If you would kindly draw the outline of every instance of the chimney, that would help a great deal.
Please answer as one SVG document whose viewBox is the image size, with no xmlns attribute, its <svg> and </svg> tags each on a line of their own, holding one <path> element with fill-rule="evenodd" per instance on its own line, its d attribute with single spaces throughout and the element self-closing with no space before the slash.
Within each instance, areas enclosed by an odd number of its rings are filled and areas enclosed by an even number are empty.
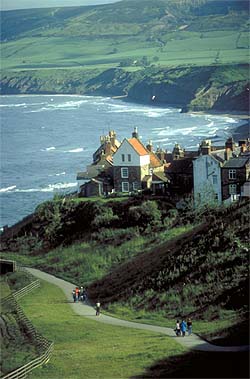
<svg viewBox="0 0 250 379">
<path fill-rule="evenodd" d="M 111 153 L 111 148 L 112 146 L 110 141 L 107 141 L 105 145 L 105 155 L 110 155 Z"/>
<path fill-rule="evenodd" d="M 109 131 L 110 140 L 112 147 L 115 147 L 116 134 L 115 131 Z"/>
<path fill-rule="evenodd" d="M 105 144 L 105 136 L 101 135 L 103 136 L 100 136 L 100 140 L 101 146 L 104 142 Z"/>
<path fill-rule="evenodd" d="M 234 141 L 232 137 L 229 137 L 226 142 L 225 144 L 225 148 L 227 149 L 231 149 L 229 150 L 233 151 L 235 150 L 235 145 Z"/>
<path fill-rule="evenodd" d="M 132 138 L 140 139 L 139 138 L 137 127 L 136 128 L 135 126 L 134 131 L 132 134 Z"/>
<path fill-rule="evenodd" d="M 163 149 L 159 148 L 158 147 L 155 153 L 158 158 L 163 162 L 165 159 L 166 161 L 166 153 Z"/>
<path fill-rule="evenodd" d="M 203 140 L 200 146 L 200 151 L 201 155 L 209 155 L 211 152 L 211 140 Z"/>
<path fill-rule="evenodd" d="M 148 144 L 146 146 L 147 150 L 150 152 L 154 151 L 153 150 L 152 140 L 149 140 Z"/>
<path fill-rule="evenodd" d="M 232 152 L 230 148 L 226 148 L 224 154 L 224 158 L 227 162 L 232 156 Z"/>
<path fill-rule="evenodd" d="M 247 151 L 247 144 L 246 142 L 248 141 L 244 140 L 240 140 L 239 139 L 238 144 L 240 148 L 241 153 L 243 153 Z"/>
<path fill-rule="evenodd" d="M 183 158 L 184 156 L 184 151 L 180 146 L 180 145 L 176 143 L 172 152 L 173 159 L 176 160 L 180 158 Z"/>
</svg>

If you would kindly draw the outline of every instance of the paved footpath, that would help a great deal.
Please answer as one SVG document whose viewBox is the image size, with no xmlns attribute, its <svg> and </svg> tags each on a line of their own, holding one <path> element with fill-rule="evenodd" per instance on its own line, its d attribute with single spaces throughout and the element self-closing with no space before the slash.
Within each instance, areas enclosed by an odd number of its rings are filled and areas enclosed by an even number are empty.
<svg viewBox="0 0 250 379">
<path fill-rule="evenodd" d="M 76 303 L 72 302 L 72 290 L 76 285 L 58 278 L 54 276 L 33 268 L 26 268 L 33 275 L 38 278 L 46 281 L 57 286 L 63 290 L 70 305 L 76 314 L 89 318 L 98 322 L 106 323 L 111 325 L 146 330 L 164 334 L 173 338 L 180 344 L 189 349 L 201 351 L 222 352 L 230 352 L 249 351 L 249 346 L 229 346 L 225 347 L 217 346 L 211 344 L 202 339 L 197 334 L 192 334 L 191 336 L 179 337 L 176 336 L 174 331 L 170 328 L 151 325 L 127 321 L 102 314 L 97 318 L 95 314 L 95 310 L 92 306 L 84 304 L 81 302 Z"/>
</svg>

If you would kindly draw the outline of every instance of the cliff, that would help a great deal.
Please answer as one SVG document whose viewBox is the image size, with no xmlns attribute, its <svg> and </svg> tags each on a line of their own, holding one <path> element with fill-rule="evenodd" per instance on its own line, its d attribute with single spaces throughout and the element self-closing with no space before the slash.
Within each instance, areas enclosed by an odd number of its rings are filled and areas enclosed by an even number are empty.
<svg viewBox="0 0 250 379">
<path fill-rule="evenodd" d="M 54 70 L 10 71 L 3 73 L 0 84 L 0 94 L 42 94 L 53 93 L 113 96 L 127 96 L 129 100 L 160 105 L 172 105 L 181 107 L 183 111 L 207 111 L 211 110 L 222 111 L 249 111 L 249 90 L 248 65 L 226 65 L 224 66 L 190 67 L 181 67 L 166 69 L 153 66 L 136 71 L 130 72 L 122 68 L 114 68 L 103 71 L 97 70 L 86 70 L 80 69 L 76 70 Z"/>
</svg>

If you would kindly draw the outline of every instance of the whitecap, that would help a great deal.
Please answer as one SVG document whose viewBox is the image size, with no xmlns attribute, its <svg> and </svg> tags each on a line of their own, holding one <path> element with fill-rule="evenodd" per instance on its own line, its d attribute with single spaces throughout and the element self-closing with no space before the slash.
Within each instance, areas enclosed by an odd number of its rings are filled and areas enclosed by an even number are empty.
<svg viewBox="0 0 250 379">
<path fill-rule="evenodd" d="M 144 114 L 148 117 L 155 118 L 163 116 L 162 115 L 162 114 L 155 112 L 149 112 L 151 111 L 147 112 Z"/>
<path fill-rule="evenodd" d="M 83 151 L 85 149 L 81 148 L 76 148 L 74 149 L 70 149 L 72 150 L 63 151 L 66 153 L 78 153 Z"/>
<path fill-rule="evenodd" d="M 60 183 L 50 184 L 46 187 L 42 188 L 38 188 L 22 189 L 16 189 L 11 192 L 14 192 L 24 193 L 35 192 L 53 192 L 57 190 L 60 190 L 72 188 L 77 186 L 77 183 L 73 182 L 75 183 Z"/>
<path fill-rule="evenodd" d="M 49 147 L 44 150 L 41 151 L 51 151 L 57 149 L 53 146 Z"/>
<path fill-rule="evenodd" d="M 219 129 L 215 128 L 209 131 L 208 132 L 209 135 L 211 135 L 215 136 L 217 132 L 217 130 Z"/>
<path fill-rule="evenodd" d="M 160 139 L 151 141 L 154 143 L 165 142 L 169 141 L 169 138 L 164 138 Z"/>
<path fill-rule="evenodd" d="M 189 128 L 185 128 L 180 130 L 180 133 L 183 135 L 188 135 L 192 133 L 196 128 L 197 130 L 197 127 L 193 127 Z"/>
<path fill-rule="evenodd" d="M 205 126 L 209 127 L 212 127 L 214 125 L 214 121 L 211 121 L 210 123 Z"/>
<path fill-rule="evenodd" d="M 11 192 L 12 191 L 16 188 L 15 184 L 14 186 L 10 186 L 5 188 L 1 188 L 0 191 L 2 193 L 7 192 Z"/>
<path fill-rule="evenodd" d="M 51 174 L 47 175 L 50 177 L 57 176 L 62 176 L 66 174 L 66 172 L 60 172 L 62 173 Z"/>
</svg>

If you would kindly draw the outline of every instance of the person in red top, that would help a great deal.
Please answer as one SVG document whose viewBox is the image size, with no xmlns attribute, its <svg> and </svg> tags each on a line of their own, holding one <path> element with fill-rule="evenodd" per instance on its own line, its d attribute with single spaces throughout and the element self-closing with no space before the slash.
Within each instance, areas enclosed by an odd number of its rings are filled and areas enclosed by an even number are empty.
<svg viewBox="0 0 250 379">
<path fill-rule="evenodd" d="M 76 295 L 76 300 L 78 301 L 79 300 L 80 292 L 78 287 L 77 286 L 75 291 Z"/>
</svg>

